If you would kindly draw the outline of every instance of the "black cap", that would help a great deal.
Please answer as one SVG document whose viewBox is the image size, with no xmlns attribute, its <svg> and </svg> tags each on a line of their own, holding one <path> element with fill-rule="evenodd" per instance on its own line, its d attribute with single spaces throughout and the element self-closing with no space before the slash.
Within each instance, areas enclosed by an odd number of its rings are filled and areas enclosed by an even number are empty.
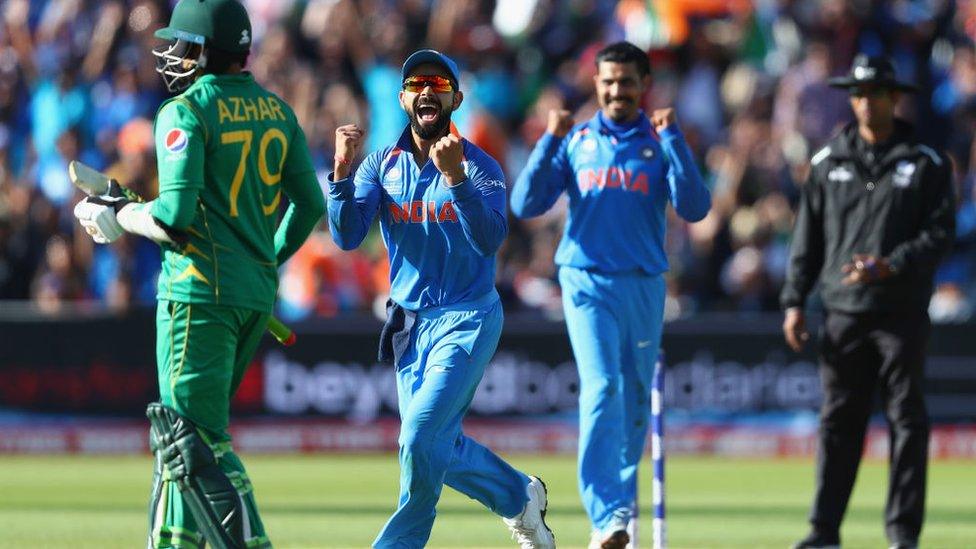
<svg viewBox="0 0 976 549">
<path fill-rule="evenodd" d="M 917 87 L 911 84 L 898 81 L 895 74 L 894 66 L 888 58 L 880 56 L 869 56 L 862 53 L 855 57 L 848 75 L 829 79 L 828 83 L 831 87 L 848 89 L 868 85 L 907 92 L 917 92 Z"/>
</svg>

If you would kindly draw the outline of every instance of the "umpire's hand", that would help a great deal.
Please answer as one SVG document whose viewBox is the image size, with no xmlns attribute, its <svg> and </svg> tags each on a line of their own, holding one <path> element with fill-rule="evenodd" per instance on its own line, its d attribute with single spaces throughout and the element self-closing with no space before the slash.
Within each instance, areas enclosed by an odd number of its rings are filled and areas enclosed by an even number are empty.
<svg viewBox="0 0 976 549">
<path fill-rule="evenodd" d="M 789 346 L 796 352 L 800 352 L 809 338 L 809 334 L 806 328 L 804 313 L 801 307 L 790 307 L 786 312 L 783 327 L 784 337 Z"/>
<path fill-rule="evenodd" d="M 848 275 L 841 281 L 846 285 L 862 284 L 878 282 L 886 279 L 893 275 L 893 271 L 890 265 L 886 259 L 866 254 L 854 254 L 851 262 L 842 266 L 842 272 Z"/>
</svg>

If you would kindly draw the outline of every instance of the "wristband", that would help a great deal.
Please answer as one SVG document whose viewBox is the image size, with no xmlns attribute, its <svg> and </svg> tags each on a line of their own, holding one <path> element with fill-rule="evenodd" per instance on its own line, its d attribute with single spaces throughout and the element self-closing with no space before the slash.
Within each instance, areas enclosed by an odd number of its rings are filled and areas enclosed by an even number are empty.
<svg viewBox="0 0 976 549">
<path fill-rule="evenodd" d="M 340 164 L 346 165 L 350 165 L 351 161 L 340 157 L 340 156 L 336 155 L 334 158 L 334 161 Z"/>
</svg>

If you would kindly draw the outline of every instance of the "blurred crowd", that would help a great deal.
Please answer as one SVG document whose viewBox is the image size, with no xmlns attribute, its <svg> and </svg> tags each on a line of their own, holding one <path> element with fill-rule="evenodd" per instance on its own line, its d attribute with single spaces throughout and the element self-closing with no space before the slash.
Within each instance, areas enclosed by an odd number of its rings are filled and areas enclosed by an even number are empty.
<svg viewBox="0 0 976 549">
<path fill-rule="evenodd" d="M 690 226 L 672 217 L 669 223 L 668 319 L 706 311 L 775 311 L 787 260 L 793 212 L 813 152 L 851 116 L 845 93 L 826 87 L 827 77 L 845 72 L 856 51 L 892 55 L 902 78 L 918 83 L 923 92 L 902 100 L 900 115 L 916 123 L 919 138 L 952 154 L 960 198 L 956 248 L 940 270 L 930 312 L 937 321 L 968 320 L 976 293 L 976 207 L 973 200 L 976 158 L 972 153 L 976 116 L 976 6 L 944 0 L 426 0 L 244 0 L 252 17 L 254 46 L 248 65 L 258 81 L 290 103 L 300 119 L 322 182 L 330 167 L 335 127 L 352 122 L 368 129 L 367 153 L 395 140 L 407 122 L 395 97 L 400 87 L 399 67 L 406 55 L 422 46 L 442 50 L 460 62 L 466 101 L 453 118 L 463 134 L 499 160 L 512 182 L 544 128 L 549 109 L 567 107 L 582 121 L 598 109 L 593 96 L 594 55 L 601 46 L 624 38 L 649 51 L 654 78 L 644 108 L 673 105 L 713 194 L 714 208 L 704 221 Z M 172 2 L 162 0 L 4 0 L 0 24 L 0 299 L 31 300 L 44 311 L 57 311 L 71 301 L 116 309 L 153 304 L 159 259 L 157 246 L 145 239 L 125 238 L 113 246 L 96 246 L 79 229 L 70 211 L 80 197 L 67 180 L 66 162 L 77 158 L 152 197 L 157 190 L 151 121 L 166 93 L 153 68 L 154 30 L 166 25 Z M 376 227 L 362 249 L 346 254 L 333 245 L 324 223 L 283 270 L 278 313 L 290 320 L 376 309 L 388 287 L 385 252 Z M 566 209 L 559 206 L 541 218 L 513 222 L 499 259 L 498 285 L 508 310 L 533 309 L 556 318 L 561 307 L 552 258 Z"/>
</svg>

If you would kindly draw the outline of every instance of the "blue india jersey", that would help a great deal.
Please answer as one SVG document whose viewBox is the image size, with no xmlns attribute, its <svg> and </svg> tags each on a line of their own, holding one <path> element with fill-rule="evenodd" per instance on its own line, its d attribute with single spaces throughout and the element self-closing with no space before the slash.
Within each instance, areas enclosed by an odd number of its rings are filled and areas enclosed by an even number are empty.
<svg viewBox="0 0 976 549">
<path fill-rule="evenodd" d="M 462 138 L 466 179 L 451 189 L 445 186 L 443 177 L 430 159 L 422 166 L 418 166 L 412 153 L 411 131 L 409 125 L 396 143 L 368 155 L 351 178 L 330 182 L 328 217 L 333 240 L 344 250 L 356 248 L 365 236 L 374 217 L 379 214 L 381 231 L 389 255 L 392 299 L 406 309 L 417 310 L 444 306 L 478 299 L 494 291 L 495 254 L 507 234 L 505 178 L 499 164 L 475 145 Z"/>
<path fill-rule="evenodd" d="M 676 124 L 671 124 L 658 137 L 642 112 L 636 126 L 625 132 L 613 131 L 599 113 L 591 119 L 575 127 L 562 139 L 546 133 L 537 143 L 525 168 L 516 181 L 511 197 L 513 213 L 520 217 L 538 216 L 549 209 L 564 192 L 569 196 L 569 210 L 563 236 L 555 256 L 556 264 L 611 274 L 642 271 L 647 274 L 657 274 L 668 270 L 665 248 L 666 206 L 671 203 L 682 218 L 692 222 L 702 219 L 710 209 L 710 196 L 682 134 Z"/>
</svg>

